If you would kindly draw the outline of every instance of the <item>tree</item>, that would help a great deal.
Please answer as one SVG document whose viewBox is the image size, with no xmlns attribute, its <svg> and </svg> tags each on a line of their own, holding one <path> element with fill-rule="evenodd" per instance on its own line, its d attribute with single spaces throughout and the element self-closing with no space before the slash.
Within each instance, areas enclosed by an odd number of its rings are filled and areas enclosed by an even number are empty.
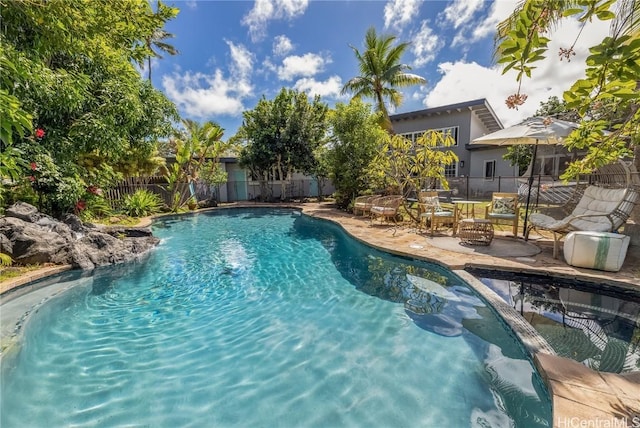
<svg viewBox="0 0 640 428">
<path fill-rule="evenodd" d="M 428 130 L 414 142 L 400 135 L 387 135 L 383 146 L 377 153 L 376 157 L 372 163 L 375 167 L 379 175 L 383 176 L 393 189 L 394 193 L 403 194 L 405 202 L 410 195 L 417 195 L 421 189 L 435 188 L 439 181 L 443 189 L 449 189 L 445 174 L 445 165 L 449 165 L 458 161 L 458 157 L 453 151 L 440 149 L 455 145 L 455 141 L 450 134 Z M 412 210 L 406 209 L 407 213 L 417 222 Z"/>
<path fill-rule="evenodd" d="M 146 47 L 149 53 L 147 57 L 148 76 L 148 80 L 151 81 L 151 60 L 153 56 L 162 60 L 163 56 L 159 53 L 162 52 L 171 55 L 177 55 L 179 52 L 175 47 L 165 42 L 166 39 L 173 38 L 174 34 L 168 32 L 162 28 L 156 28 L 151 34 L 146 37 L 145 42 Z M 157 2 L 156 11 L 154 14 L 154 18 L 163 23 L 175 17 L 178 13 L 178 9 L 169 7 L 165 5 L 159 0 Z M 157 47 L 157 51 L 153 49 Z"/>
<path fill-rule="evenodd" d="M 372 113 L 370 104 L 365 104 L 361 100 L 355 99 L 348 104 L 338 103 L 329 116 L 331 139 L 331 144 L 328 155 L 329 175 L 336 189 L 336 203 L 338 207 L 345 208 L 361 193 L 373 190 L 375 186 L 371 172 L 372 162 L 381 148 L 386 132 L 378 126 L 379 120 L 382 113 Z"/>
<path fill-rule="evenodd" d="M 349 80 L 342 89 L 342 93 L 353 92 L 353 98 L 369 97 L 374 98 L 376 108 L 381 114 L 380 121 L 385 130 L 392 132 L 392 127 L 387 108 L 385 104 L 387 98 L 393 107 L 401 106 L 403 96 L 396 88 L 426 83 L 425 78 L 406 72 L 412 68 L 405 64 L 400 63 L 401 58 L 409 43 L 405 42 L 394 45 L 396 37 L 389 35 L 377 36 L 375 28 L 371 27 L 367 31 L 365 38 L 365 49 L 362 53 L 356 48 L 351 46 L 359 63 L 360 75 Z"/>
<path fill-rule="evenodd" d="M 175 149 L 175 162 L 169 166 L 167 176 L 169 187 L 172 211 L 177 211 L 192 197 L 181 191 L 181 185 L 185 184 L 189 185 L 197 180 L 200 172 L 207 161 L 217 166 L 221 155 L 230 145 L 221 141 L 224 131 L 218 124 L 208 121 L 202 125 L 190 119 L 183 119 L 184 129 L 177 132 L 177 138 L 173 141 Z"/>
<path fill-rule="evenodd" d="M 285 200 L 287 193 L 287 186 L 294 171 L 310 171 L 314 164 L 314 151 L 322 143 L 326 133 L 326 117 L 328 108 L 317 95 L 311 103 L 305 93 L 283 88 L 274 100 L 268 101 L 264 96 L 254 109 L 243 113 L 244 120 L 239 132 L 239 138 L 244 140 L 245 144 L 240 153 L 240 165 L 250 169 L 253 176 L 261 182 L 261 199 L 265 200 L 268 196 L 266 183 L 269 179 L 269 174 L 275 174 L 282 183 L 281 199 Z"/>
<path fill-rule="evenodd" d="M 174 121 L 178 118 L 176 108 L 164 95 L 142 79 L 134 66 L 148 56 L 145 40 L 162 26 L 167 19 L 155 16 L 148 3 L 119 0 L 96 2 L 81 0 L 58 2 L 17 0 L 2 3 L 3 24 L 0 30 L 0 55 L 3 71 L 0 81 L 0 93 L 18 101 L 17 108 L 33 119 L 28 132 L 21 132 L 12 118 L 13 128 L 10 136 L 3 135 L 3 143 L 10 137 L 16 150 L 20 150 L 27 166 L 22 169 L 22 177 L 31 176 L 31 165 L 37 158 L 46 159 L 52 176 L 60 176 L 58 187 L 48 187 L 44 196 L 52 202 L 44 204 L 57 212 L 72 209 L 76 202 L 68 200 L 79 189 L 87 189 L 109 185 L 122 175 L 117 169 L 133 152 L 142 157 L 153 156 L 158 139 L 169 135 Z M 33 138 L 34 128 L 42 130 L 43 137 Z"/>
<path fill-rule="evenodd" d="M 580 128 L 572 133 L 566 140 L 567 148 L 587 149 L 587 155 L 571 164 L 562 177 L 567 179 L 582 173 L 586 173 L 616 160 L 633 154 L 633 150 L 640 142 L 640 111 L 638 101 L 640 97 L 638 81 L 640 74 L 640 39 L 638 31 L 640 24 L 640 2 L 632 0 L 610 0 L 555 2 L 530 1 L 523 1 L 508 19 L 499 24 L 496 39 L 496 55 L 498 63 L 505 64 L 503 72 L 513 69 L 517 72 L 517 80 L 520 85 L 525 77 L 530 77 L 535 68 L 534 64 L 545 57 L 550 39 L 542 35 L 563 20 L 570 17 L 577 18 L 584 30 L 594 19 L 611 22 L 611 34 L 589 50 L 590 54 L 586 61 L 585 78 L 579 79 L 563 95 L 568 109 L 575 109 L 580 117 Z M 625 116 L 614 121 L 608 116 L 592 117 L 589 113 L 594 108 L 599 108 L 605 104 L 617 111 L 626 111 Z M 519 85 L 517 92 L 507 99 L 507 104 L 514 109 L 526 101 L 526 94 L 521 93 Z M 574 54 L 575 41 L 571 46 L 560 49 L 559 58 L 569 60 Z M 616 13 L 610 10 L 613 4 L 617 5 Z M 611 132 L 605 133 L 608 128 Z"/>
</svg>

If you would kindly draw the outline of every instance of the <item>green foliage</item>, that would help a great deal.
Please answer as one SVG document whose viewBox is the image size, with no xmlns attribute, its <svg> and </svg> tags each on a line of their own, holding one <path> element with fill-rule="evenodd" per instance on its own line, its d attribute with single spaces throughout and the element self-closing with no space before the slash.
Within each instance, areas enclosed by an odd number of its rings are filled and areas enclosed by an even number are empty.
<svg viewBox="0 0 640 428">
<path fill-rule="evenodd" d="M 0 75 L 0 99 L 3 135 L 2 145 L 11 139 L 16 150 L 12 155 L 32 161 L 27 155 L 36 153 L 48 155 L 56 167 L 61 183 L 59 191 L 73 190 L 85 183 L 104 185 L 120 177 L 118 167 L 135 152 L 140 158 L 152 156 L 158 139 L 168 135 L 177 116 L 176 108 L 162 93 L 152 88 L 150 83 L 142 80 L 134 65 L 152 54 L 146 46 L 146 40 L 178 12 L 171 7 L 158 14 L 153 12 L 148 2 L 118 0 L 94 2 L 87 0 L 57 1 L 52 2 L 24 0 L 2 2 L 3 25 L 0 29 L 0 60 L 3 71 Z M 73 208 L 72 196 L 60 194 L 48 198 L 72 205 L 58 208 L 65 210 Z M 32 137 L 33 127 L 43 131 L 40 136 Z M 89 158 L 101 161 L 88 165 L 81 163 Z"/>
<path fill-rule="evenodd" d="M 402 102 L 402 94 L 394 88 L 426 83 L 425 78 L 406 72 L 412 68 L 400 62 L 404 51 L 409 47 L 409 43 L 404 42 L 393 45 L 397 37 L 389 35 L 377 35 L 375 28 L 371 27 L 367 31 L 365 38 L 365 49 L 362 53 L 356 48 L 351 46 L 358 61 L 360 71 L 360 75 L 349 80 L 342 89 L 342 93 L 353 92 L 353 98 L 369 97 L 374 99 L 376 108 L 381 114 L 379 123 L 388 131 L 393 130 L 385 103 L 385 99 L 389 100 L 392 106 L 399 107 Z"/>
<path fill-rule="evenodd" d="M 276 171 L 283 182 L 282 198 L 286 196 L 286 184 L 294 171 L 309 172 L 314 166 L 314 150 L 324 141 L 326 130 L 326 117 L 328 109 L 327 105 L 321 102 L 317 95 L 311 103 L 305 93 L 283 88 L 273 101 L 263 97 L 254 109 L 243 113 L 244 120 L 238 134 L 246 142 L 240 153 L 240 165 L 250 169 L 253 175 L 264 184 L 270 171 Z M 262 200 L 267 199 L 267 195 L 261 191 Z M 262 185 L 261 189 L 265 190 L 266 186 Z"/>
<path fill-rule="evenodd" d="M 372 163 L 377 154 L 381 149 L 386 133 L 378 124 L 381 113 L 372 113 L 370 105 L 366 104 L 356 98 L 348 104 L 338 103 L 329 116 L 329 121 L 332 138 L 328 152 L 323 160 L 336 190 L 336 204 L 342 208 L 346 208 L 355 197 L 380 184 L 379 177 L 375 177 L 372 171 Z"/>
<path fill-rule="evenodd" d="M 637 83 L 640 75 L 640 40 L 638 33 L 640 22 L 640 3 L 633 0 L 599 0 L 578 2 L 575 8 L 575 2 L 547 2 L 527 1 L 520 3 L 513 15 L 498 26 L 496 53 L 499 63 L 504 64 L 503 73 L 514 68 L 518 73 L 516 78 L 520 85 L 525 76 L 530 78 L 536 62 L 544 58 L 550 39 L 540 36 L 563 19 L 570 17 L 577 19 L 585 29 L 593 20 L 612 21 L 612 32 L 597 45 L 590 48 L 590 54 L 586 61 L 585 78 L 577 80 L 563 96 L 567 108 L 576 111 L 581 120 L 580 129 L 571 134 L 565 143 L 569 149 L 578 148 L 587 149 L 586 156 L 572 164 L 562 177 L 567 179 L 593 170 L 619 158 L 632 155 L 632 148 L 640 143 L 640 112 L 637 102 L 640 97 L 640 87 Z M 515 108 L 526 100 L 526 94 L 521 94 L 519 86 L 517 93 L 509 97 L 506 103 Z M 627 112 L 622 118 L 618 113 L 593 115 L 594 110 L 602 109 L 603 104 L 613 108 L 616 112 Z M 570 47 L 560 49 L 560 58 L 569 60 L 574 53 L 575 42 Z M 616 4 L 615 12 L 609 10 Z"/>
<path fill-rule="evenodd" d="M 97 195 L 92 195 L 86 198 L 86 207 L 80 214 L 80 218 L 84 221 L 90 221 L 112 216 L 113 215 L 113 211 L 108 201 L 104 197 Z"/>
<path fill-rule="evenodd" d="M 7 267 L 12 265 L 13 264 L 13 260 L 12 259 L 8 254 L 2 253 L 0 251 L 0 266 L 3 267 Z"/>
<path fill-rule="evenodd" d="M 171 55 L 177 55 L 178 53 L 177 49 L 173 46 L 165 42 L 164 40 L 175 36 L 161 28 L 156 28 L 151 34 L 146 36 L 145 41 L 145 45 L 149 53 L 147 58 L 148 80 L 151 81 L 151 59 L 154 57 L 161 59 L 163 58 L 159 51 Z M 155 19 L 163 23 L 173 18 L 178 14 L 179 10 L 176 8 L 169 7 L 158 0 L 156 6 L 156 10 L 154 14 Z M 156 47 L 158 51 L 154 50 Z"/>
<path fill-rule="evenodd" d="M 228 179 L 228 173 L 223 169 L 219 163 L 214 162 L 210 161 L 206 161 L 203 165 L 200 174 L 200 179 L 206 183 L 210 185 L 218 185 L 226 183 Z"/>
<path fill-rule="evenodd" d="M 388 136 L 382 148 L 373 163 L 379 174 L 384 175 L 395 191 L 407 197 L 418 194 L 419 190 L 435 188 L 438 183 L 445 189 L 449 188 L 445 173 L 445 165 L 449 165 L 458 161 L 458 157 L 453 151 L 441 149 L 455 145 L 455 141 L 450 134 L 428 130 L 413 143 L 408 139 L 399 135 Z M 411 210 L 407 210 L 410 216 L 414 215 Z"/>
<path fill-rule="evenodd" d="M 159 212 L 163 204 L 160 196 L 156 194 L 143 189 L 141 189 L 132 194 L 127 195 L 123 198 L 122 209 L 127 215 L 134 217 L 141 217 L 150 215 Z"/>
<path fill-rule="evenodd" d="M 176 160 L 167 170 L 166 176 L 168 181 L 172 204 L 171 210 L 177 212 L 187 201 L 189 195 L 181 195 L 179 186 L 184 183 L 190 183 L 198 179 L 203 166 L 208 161 L 218 166 L 220 156 L 230 147 L 230 143 L 220 141 L 225 131 L 217 124 L 210 121 L 206 122 L 202 125 L 189 119 L 183 120 L 184 129 L 177 133 L 177 138 L 172 141 Z"/>
</svg>

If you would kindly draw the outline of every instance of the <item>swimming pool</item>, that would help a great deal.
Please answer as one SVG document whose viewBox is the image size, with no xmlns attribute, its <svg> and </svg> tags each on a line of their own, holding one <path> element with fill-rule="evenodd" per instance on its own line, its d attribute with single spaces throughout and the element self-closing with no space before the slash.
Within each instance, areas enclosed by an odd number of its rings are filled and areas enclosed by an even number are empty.
<svg viewBox="0 0 640 428">
<path fill-rule="evenodd" d="M 153 233 L 163 241 L 144 261 L 97 270 L 92 276 L 70 278 L 80 284 L 36 307 L 23 327 L 19 349 L 2 356 L 1 426 L 109 426 L 129 424 L 155 426 L 510 426 L 551 426 L 550 400 L 523 347 L 484 301 L 454 274 L 437 266 L 378 252 L 351 239 L 338 226 L 287 210 L 257 209 L 232 209 L 157 221 Z M 19 305 L 21 297 L 4 304 Z"/>
<path fill-rule="evenodd" d="M 470 270 L 484 284 L 493 290 L 526 319 L 552 347 L 558 355 L 578 361 L 595 370 L 617 373 L 640 371 L 640 297 L 636 291 L 568 279 L 539 276 L 526 276 L 505 272 L 491 272 L 480 270 Z"/>
</svg>

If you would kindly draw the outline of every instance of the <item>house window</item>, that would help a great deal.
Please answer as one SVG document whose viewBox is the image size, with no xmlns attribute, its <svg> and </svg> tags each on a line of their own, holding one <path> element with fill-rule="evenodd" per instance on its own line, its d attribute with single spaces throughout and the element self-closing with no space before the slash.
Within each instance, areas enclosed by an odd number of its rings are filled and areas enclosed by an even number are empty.
<svg viewBox="0 0 640 428">
<path fill-rule="evenodd" d="M 489 161 L 485 161 L 484 164 L 484 176 L 485 180 L 492 180 L 495 178 L 496 162 L 495 160 L 491 160 Z"/>
<path fill-rule="evenodd" d="M 444 176 L 448 178 L 457 176 L 457 162 L 453 162 L 453 163 L 446 165 L 444 165 Z"/>
<path fill-rule="evenodd" d="M 454 146 L 458 146 L 458 133 L 459 129 L 458 125 L 453 127 L 442 128 L 436 129 L 430 129 L 413 132 L 404 133 L 400 135 L 408 139 L 415 144 L 416 140 L 424 134 L 425 132 L 430 131 L 440 132 L 445 135 L 450 135 L 455 142 Z M 441 144 L 436 147 L 443 147 Z"/>
</svg>

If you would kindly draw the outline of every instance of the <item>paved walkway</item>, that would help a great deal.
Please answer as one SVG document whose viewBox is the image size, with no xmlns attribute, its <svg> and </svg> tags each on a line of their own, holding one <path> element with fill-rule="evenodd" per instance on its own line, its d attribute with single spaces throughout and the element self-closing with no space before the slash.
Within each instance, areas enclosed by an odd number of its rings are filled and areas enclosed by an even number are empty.
<svg viewBox="0 0 640 428">
<path fill-rule="evenodd" d="M 372 246 L 392 253 L 425 259 L 453 270 L 460 270 L 470 267 L 584 279 L 588 281 L 607 283 L 640 291 L 640 247 L 630 246 L 623 268 L 618 272 L 606 272 L 572 267 L 552 257 L 553 240 L 542 237 L 535 237 L 526 243 L 521 239 L 507 236 L 507 232 L 497 232 L 494 242 L 488 247 L 462 247 L 456 238 L 443 234 L 433 237 L 409 225 L 394 227 L 388 224 L 372 223 L 367 219 L 336 210 L 329 204 L 306 203 L 290 205 L 302 209 L 306 214 L 338 223 L 353 237 Z M 553 426 L 558 428 L 573 427 L 640 427 L 640 373 L 621 375 L 596 372 L 574 361 L 538 352 L 534 357 L 534 361 L 547 385 L 553 401 Z M 0 283 L 0 293 L 44 276 L 44 272 L 36 271 L 25 277 Z M 69 267 L 49 268 L 47 275 Z M 245 206 L 255 207 L 259 204 L 235 204 L 230 207 Z"/>
</svg>

